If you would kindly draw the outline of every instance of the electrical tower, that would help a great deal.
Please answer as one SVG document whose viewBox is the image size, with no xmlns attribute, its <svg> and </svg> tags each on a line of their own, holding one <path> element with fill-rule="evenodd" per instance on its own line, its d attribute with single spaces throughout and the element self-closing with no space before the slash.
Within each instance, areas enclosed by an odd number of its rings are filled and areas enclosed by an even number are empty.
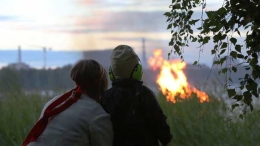
<svg viewBox="0 0 260 146">
<path fill-rule="evenodd" d="M 142 38 L 142 56 L 143 62 L 142 63 L 145 68 L 147 67 L 147 62 L 146 53 L 145 42 L 145 38 Z"/>
</svg>

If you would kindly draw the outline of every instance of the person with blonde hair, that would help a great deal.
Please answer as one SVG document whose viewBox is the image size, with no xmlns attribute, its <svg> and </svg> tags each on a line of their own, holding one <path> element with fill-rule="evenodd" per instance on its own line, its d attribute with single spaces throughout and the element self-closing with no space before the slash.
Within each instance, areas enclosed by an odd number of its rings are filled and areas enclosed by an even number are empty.
<svg viewBox="0 0 260 146">
<path fill-rule="evenodd" d="M 110 115 L 105 112 L 99 103 L 101 95 L 107 88 L 108 84 L 106 71 L 99 63 L 94 60 L 81 59 L 71 68 L 70 75 L 71 79 L 76 83 L 76 87 L 63 95 L 55 97 L 45 104 L 41 114 L 40 118 L 27 136 L 23 143 L 23 146 L 112 146 L 113 142 L 113 130 Z"/>
<path fill-rule="evenodd" d="M 170 128 L 166 121 L 166 117 L 157 101 L 156 97 L 152 91 L 147 87 L 143 85 L 142 78 L 143 73 L 142 69 L 142 65 L 138 56 L 130 46 L 126 45 L 118 45 L 113 51 L 110 58 L 111 60 L 111 65 L 109 69 L 109 75 L 112 82 L 112 87 L 106 91 L 103 95 L 101 99 L 101 104 L 103 107 L 111 116 L 114 132 L 114 139 L 113 146 L 159 146 L 159 142 L 164 146 L 171 142 L 172 136 L 170 132 Z"/>
</svg>

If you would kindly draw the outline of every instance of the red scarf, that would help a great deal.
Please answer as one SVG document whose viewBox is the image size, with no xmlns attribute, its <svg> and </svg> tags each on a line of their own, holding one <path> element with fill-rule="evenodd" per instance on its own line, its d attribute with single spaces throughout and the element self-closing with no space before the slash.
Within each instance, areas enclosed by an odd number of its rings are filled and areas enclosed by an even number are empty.
<svg viewBox="0 0 260 146">
<path fill-rule="evenodd" d="M 60 113 L 66 109 L 74 103 L 79 99 L 82 93 L 81 89 L 78 85 L 77 87 L 64 94 L 49 105 L 44 112 L 43 116 L 42 116 L 34 126 L 24 141 L 22 146 L 26 146 L 31 142 L 36 141 L 38 137 L 42 134 L 48 123 L 48 120 L 52 117 Z"/>
</svg>

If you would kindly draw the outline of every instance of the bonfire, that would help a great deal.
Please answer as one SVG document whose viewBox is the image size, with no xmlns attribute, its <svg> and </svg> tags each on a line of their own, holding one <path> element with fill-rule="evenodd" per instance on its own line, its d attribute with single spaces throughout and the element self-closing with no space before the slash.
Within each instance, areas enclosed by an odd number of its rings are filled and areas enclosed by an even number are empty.
<svg viewBox="0 0 260 146">
<path fill-rule="evenodd" d="M 159 88 L 164 95 L 166 96 L 167 100 L 172 102 L 175 103 L 176 101 L 176 97 L 180 97 L 182 99 L 189 98 L 193 94 L 197 94 L 195 95 L 199 98 L 200 102 L 204 102 L 209 101 L 209 99 L 208 95 L 204 92 L 199 90 L 194 87 L 193 87 L 188 83 L 187 78 L 183 70 L 185 69 L 186 65 L 187 64 L 183 61 L 176 59 L 171 60 L 167 60 L 162 57 L 162 49 L 157 49 L 153 51 L 153 57 L 150 57 L 148 61 L 150 67 L 155 71 L 155 70 L 159 70 L 159 73 L 156 78 L 156 82 L 159 86 Z"/>
</svg>

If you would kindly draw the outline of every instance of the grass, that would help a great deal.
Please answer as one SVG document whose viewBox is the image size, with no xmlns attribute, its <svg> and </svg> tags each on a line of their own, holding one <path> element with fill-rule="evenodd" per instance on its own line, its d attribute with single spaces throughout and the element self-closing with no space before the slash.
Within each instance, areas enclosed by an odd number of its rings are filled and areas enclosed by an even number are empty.
<svg viewBox="0 0 260 146">
<path fill-rule="evenodd" d="M 168 102 L 163 95 L 159 95 L 158 100 L 164 112 L 168 117 L 167 121 L 171 128 L 171 131 L 173 138 L 169 146 L 248 146 L 255 145 L 260 142 L 260 135 L 259 131 L 260 125 L 260 116 L 255 112 L 246 115 L 244 120 L 237 119 L 230 122 L 230 118 L 234 119 L 237 117 L 228 117 L 227 114 L 229 111 L 226 107 L 224 102 L 217 100 L 214 98 L 210 98 L 210 102 L 202 103 L 199 102 L 196 97 L 192 97 L 186 100 L 179 101 L 175 103 Z M 38 95 L 26 95 L 22 93 L 10 95 L 4 98 L 0 96 L 0 146 L 20 146 L 27 134 L 39 117 L 42 108 L 44 104 L 50 97 L 42 98 Z"/>
<path fill-rule="evenodd" d="M 39 95 L 25 95 L 22 93 L 18 94 L 13 95 L 15 96 L 10 95 L 3 97 L 0 98 L 0 116 L 1 114 L 0 123 L 0 145 L 3 146 L 20 146 L 28 133 L 32 127 L 39 117 L 42 108 L 47 99 L 48 98 L 42 98 L 41 99 Z"/>
<path fill-rule="evenodd" d="M 244 121 L 234 116 L 227 116 L 227 113 L 230 112 L 226 107 L 225 103 L 221 101 L 211 98 L 210 102 L 200 103 L 196 97 L 192 97 L 189 99 L 180 101 L 176 103 L 167 102 L 162 94 L 159 99 L 159 102 L 164 112 L 168 117 L 167 121 L 171 128 L 171 132 L 173 136 L 170 146 L 251 146 L 260 143 L 259 132 L 260 124 L 259 126 L 260 119 L 259 115 L 255 112 L 253 112 L 244 116 Z"/>
</svg>

